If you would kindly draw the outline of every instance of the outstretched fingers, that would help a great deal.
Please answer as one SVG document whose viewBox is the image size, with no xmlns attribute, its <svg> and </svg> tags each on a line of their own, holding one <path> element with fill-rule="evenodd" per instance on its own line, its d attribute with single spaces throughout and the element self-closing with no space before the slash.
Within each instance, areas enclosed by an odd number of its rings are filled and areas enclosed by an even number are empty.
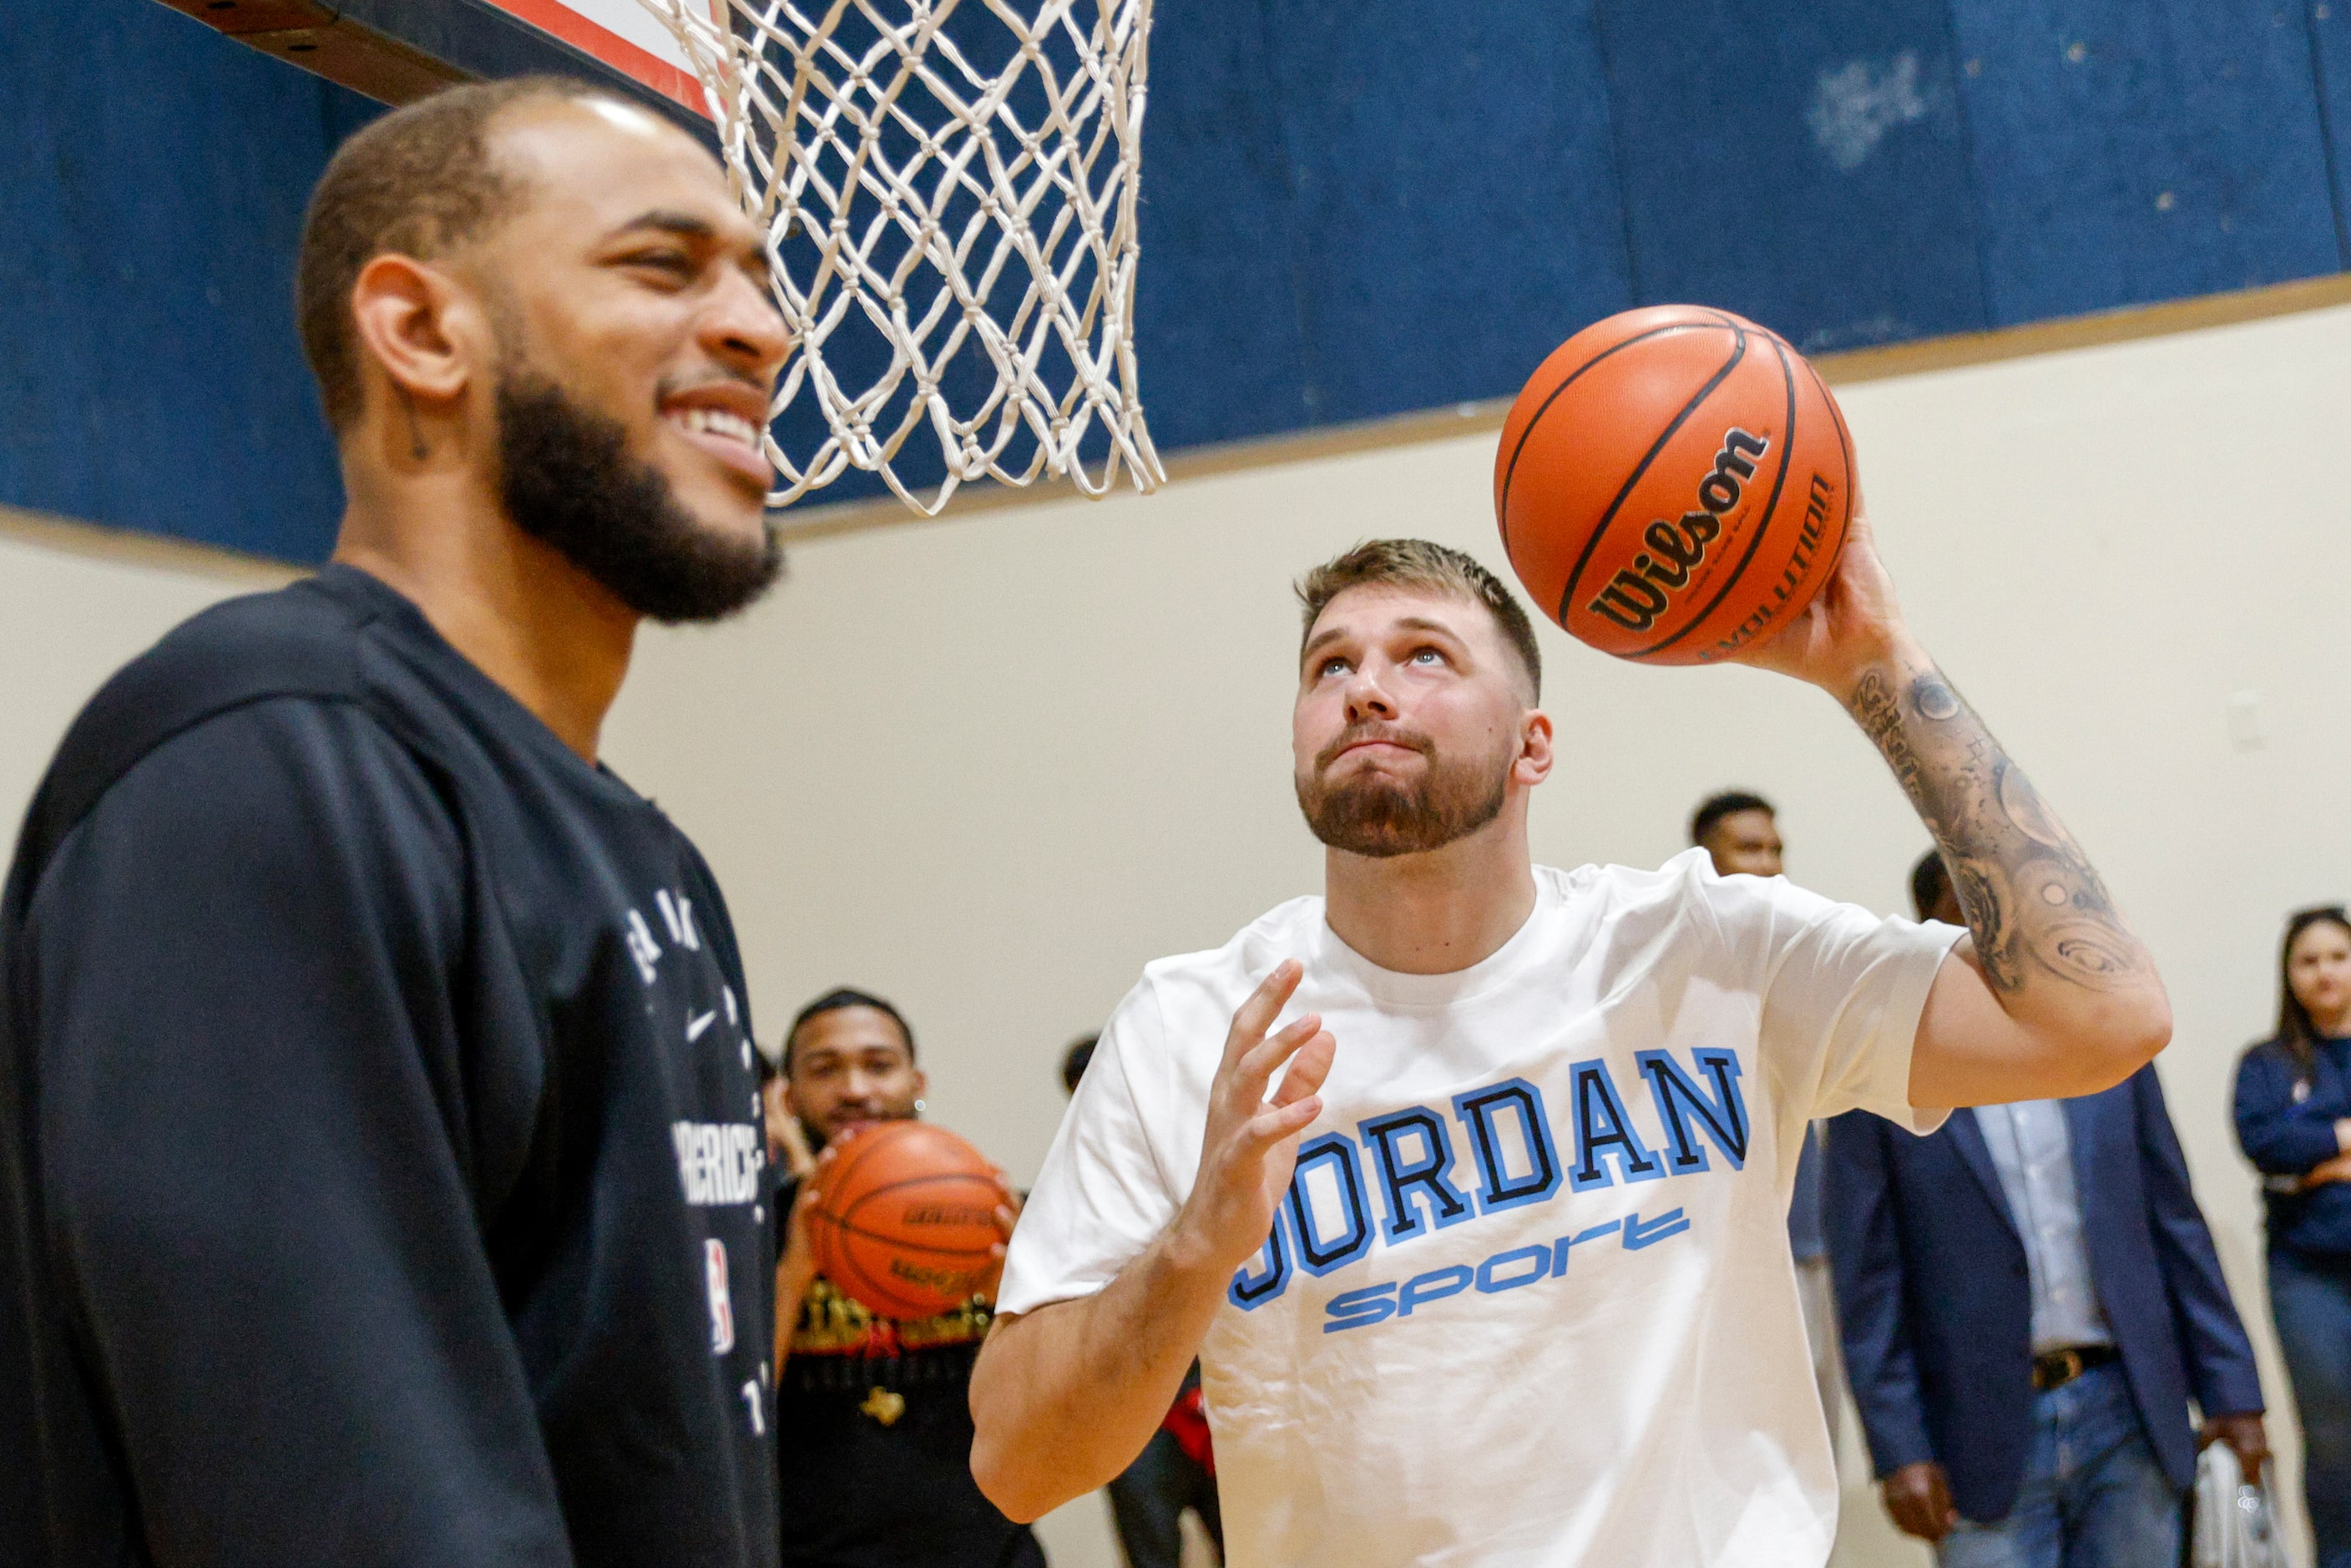
<svg viewBox="0 0 2351 1568">
<path fill-rule="evenodd" d="M 1317 1094 L 1326 1080 L 1335 1060 L 1336 1040 L 1330 1032 L 1320 1028 L 1320 1019 L 1311 1018 L 1299 1021 L 1316 1025 L 1314 1032 L 1298 1046 L 1270 1101 L 1277 1107 L 1290 1104 L 1308 1095 Z"/>
<path fill-rule="evenodd" d="M 1224 1065 L 1233 1067 L 1265 1040 L 1266 1033 L 1295 991 L 1302 975 L 1302 967 L 1295 959 L 1284 959 L 1264 978 L 1235 1012 L 1224 1055 Z"/>
<path fill-rule="evenodd" d="M 1303 1019 L 1315 1025 L 1314 1032 L 1298 1046 L 1278 1090 L 1249 1124 L 1248 1137 L 1261 1153 L 1300 1133 L 1320 1115 L 1323 1105 L 1319 1092 L 1328 1075 L 1335 1056 L 1335 1038 L 1319 1027 L 1319 1019 Z"/>
</svg>

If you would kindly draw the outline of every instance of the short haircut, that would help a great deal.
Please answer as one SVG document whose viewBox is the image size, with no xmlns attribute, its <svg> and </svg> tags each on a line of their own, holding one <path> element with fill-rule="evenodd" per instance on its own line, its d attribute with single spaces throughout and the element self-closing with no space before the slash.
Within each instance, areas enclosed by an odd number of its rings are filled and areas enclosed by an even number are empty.
<svg viewBox="0 0 2351 1568">
<path fill-rule="evenodd" d="M 1098 1043 L 1099 1035 L 1087 1035 L 1077 1040 L 1069 1047 L 1061 1064 L 1061 1072 L 1065 1092 L 1073 1094 L 1090 1063 Z"/>
<path fill-rule="evenodd" d="M 883 1013 L 894 1022 L 904 1040 L 910 1061 L 915 1059 L 914 1037 L 905 1019 L 892 1003 L 875 995 L 851 988 L 836 988 L 808 1004 L 795 1016 L 785 1038 L 781 1056 L 781 1069 L 787 1075 L 790 1071 L 792 1052 L 797 1036 L 810 1020 L 825 1013 L 850 1008 L 868 1008 Z"/>
<path fill-rule="evenodd" d="M 1341 593 L 1355 588 L 1384 587 L 1441 593 L 1479 604 L 1490 613 L 1523 668 L 1533 697 L 1540 700 L 1541 655 L 1529 617 L 1504 584 L 1480 563 L 1462 551 L 1424 539 L 1377 539 L 1367 541 L 1307 572 L 1294 586 L 1303 611 L 1301 653 L 1322 611 Z"/>
<path fill-rule="evenodd" d="M 453 87 L 378 119 L 345 141 L 329 162 L 311 198 L 299 243 L 296 272 L 296 312 L 304 351 L 319 384 L 327 419 L 339 434 L 358 417 L 361 402 L 359 341 L 350 299 L 360 272 L 377 256 L 395 253 L 428 262 L 444 256 L 514 211 L 525 191 L 519 183 L 497 166 L 487 132 L 490 120 L 507 108 L 528 99 L 619 99 L 589 82 L 559 77 L 535 76 Z"/>
<path fill-rule="evenodd" d="M 1921 921 L 1928 919 L 1931 912 L 1952 884 L 1949 871 L 1938 851 L 1930 850 L 1915 864 L 1910 875 L 1910 890 L 1917 918 Z"/>
<path fill-rule="evenodd" d="M 1776 818 L 1776 810 L 1769 800 L 1754 793 L 1741 790 L 1728 790 L 1711 796 L 1700 802 L 1690 820 L 1689 841 L 1694 845 L 1702 845 L 1710 831 L 1726 816 L 1751 810 L 1761 810 Z"/>
</svg>

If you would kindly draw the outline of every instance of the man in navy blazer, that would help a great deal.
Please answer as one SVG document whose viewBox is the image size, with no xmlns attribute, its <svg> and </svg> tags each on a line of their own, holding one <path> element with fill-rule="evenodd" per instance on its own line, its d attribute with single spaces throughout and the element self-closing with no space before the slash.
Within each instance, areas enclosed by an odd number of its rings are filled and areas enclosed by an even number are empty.
<svg viewBox="0 0 2351 1568">
<path fill-rule="evenodd" d="M 1827 1228 L 1848 1372 L 1888 1511 L 1906 1532 L 1935 1543 L 1942 1568 L 2159 1568 L 2178 1561 L 2181 1504 L 2201 1442 L 2228 1441 L 2252 1475 L 2267 1454 L 2254 1356 L 2228 1292 L 2151 1065 L 2112 1090 L 2077 1099 L 1957 1111 L 1940 1130 L 1921 1139 L 1865 1112 L 1836 1118 L 1828 1135 Z M 1931 852 L 1913 873 L 1919 917 L 1960 920 L 1943 863 Z M 2189 1416 L 2191 1398 L 2206 1417 L 2200 1434 Z"/>
</svg>

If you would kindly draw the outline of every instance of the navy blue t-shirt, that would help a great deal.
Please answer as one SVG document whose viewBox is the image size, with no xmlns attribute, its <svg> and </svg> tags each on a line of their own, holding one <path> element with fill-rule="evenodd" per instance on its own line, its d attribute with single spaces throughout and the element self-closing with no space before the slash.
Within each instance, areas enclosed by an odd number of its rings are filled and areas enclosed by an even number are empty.
<svg viewBox="0 0 2351 1568">
<path fill-rule="evenodd" d="M 214 608 L 119 674 L 76 721 L 28 814 L 0 912 L 0 1563 L 37 1568 L 111 1564 L 771 1567 L 778 1558 L 771 1415 L 772 1278 L 764 1236 L 763 1142 L 740 965 L 720 894 L 693 845 L 648 801 L 572 752 L 381 582 L 344 567 L 305 583 Z"/>
<path fill-rule="evenodd" d="M 2267 1235 L 2272 1248 L 2314 1258 L 2351 1260 L 2351 1183 L 2325 1183 L 2304 1191 L 2294 1190 L 2293 1181 L 2340 1153 L 2334 1124 L 2351 1115 L 2351 1038 L 2314 1040 L 2310 1071 L 2304 1073 L 2292 1049 L 2280 1040 L 2252 1046 L 2239 1062 L 2234 1091 L 2234 1117 L 2241 1149 L 2266 1177 Z"/>
</svg>

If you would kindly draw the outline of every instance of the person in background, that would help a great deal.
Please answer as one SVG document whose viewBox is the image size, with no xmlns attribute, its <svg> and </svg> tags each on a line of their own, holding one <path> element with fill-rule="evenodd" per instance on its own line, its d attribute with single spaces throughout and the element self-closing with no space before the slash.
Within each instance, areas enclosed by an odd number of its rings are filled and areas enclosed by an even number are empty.
<svg viewBox="0 0 2351 1568">
<path fill-rule="evenodd" d="M 1888 1512 L 1904 1531 L 1934 1543 L 1943 1568 L 2158 1568 L 2179 1562 L 2180 1520 L 2199 1438 L 2188 1416 L 2191 1397 L 2205 1416 L 2200 1442 L 2227 1441 L 2250 1476 L 2267 1455 L 2254 1357 L 2222 1278 L 2152 1065 L 2098 1095 L 1975 1107 L 1920 1139 L 1862 1111 L 1835 1119 L 1827 1136 L 1826 1211 L 1847 1366 Z M 1920 918 L 1958 925 L 1963 917 L 1941 857 L 1930 852 L 1913 871 L 1912 895 Z"/>
<path fill-rule="evenodd" d="M 2289 917 L 2282 946 L 2279 1015 L 2274 1036 L 2249 1049 L 2237 1066 L 2233 1114 L 2241 1148 L 2264 1176 L 2270 1304 L 2298 1409 L 2304 1445 L 2304 1486 L 2321 1568 L 2351 1568 L 2351 917 L 2340 904 L 2301 910 Z"/>
<path fill-rule="evenodd" d="M 1747 791 L 1728 790 L 1708 798 L 1694 810 L 1689 831 L 1690 843 L 1706 850 L 1718 875 L 1746 874 L 1768 877 L 1782 875 L 1784 845 L 1776 823 L 1776 810 L 1767 799 Z"/>
<path fill-rule="evenodd" d="M 1821 1124 L 1808 1125 L 1801 1152 L 1789 1215 L 1789 1230 L 1809 1352 L 1833 1452 L 1836 1446 L 1844 1398 L 1844 1382 L 1823 1218 Z M 1708 798 L 1694 810 L 1689 828 L 1690 843 L 1706 851 L 1718 875 L 1781 876 L 1783 872 L 1783 841 L 1777 827 L 1775 808 L 1763 796 L 1730 789 Z"/>
<path fill-rule="evenodd" d="M 814 1184 L 785 1169 L 774 1207 L 781 1219 L 777 1275 L 778 1428 L 783 1563 L 806 1568 L 1041 1568 L 1046 1560 L 1030 1530 L 1008 1520 L 980 1493 L 968 1469 L 973 1427 L 967 1396 L 971 1366 L 992 1319 L 988 1298 L 978 1295 L 941 1315 L 904 1322 L 878 1318 L 817 1272 L 808 1234 Z M 909 1025 L 892 1003 L 866 992 L 839 988 L 813 1000 L 796 1017 L 784 1040 L 777 1108 L 799 1131 L 820 1172 L 827 1152 L 866 1124 L 920 1116 L 926 1086 Z M 1008 1190 L 1001 1218 L 1008 1235 L 1019 1200 Z"/>
<path fill-rule="evenodd" d="M 1199 1368 L 1196 1361 L 1165 1421 L 1133 1464 L 1106 1485 L 1119 1536 L 1130 1568 L 1178 1568 L 1182 1552 L 1181 1517 L 1187 1508 L 1194 1511 L 1223 1560 L 1222 1524 L 1208 1430 L 1202 1404 Z M 1064 1056 L 1061 1072 L 1065 1093 L 1074 1095 L 1098 1042 L 1098 1035 L 1087 1035 L 1073 1042 Z"/>
</svg>

